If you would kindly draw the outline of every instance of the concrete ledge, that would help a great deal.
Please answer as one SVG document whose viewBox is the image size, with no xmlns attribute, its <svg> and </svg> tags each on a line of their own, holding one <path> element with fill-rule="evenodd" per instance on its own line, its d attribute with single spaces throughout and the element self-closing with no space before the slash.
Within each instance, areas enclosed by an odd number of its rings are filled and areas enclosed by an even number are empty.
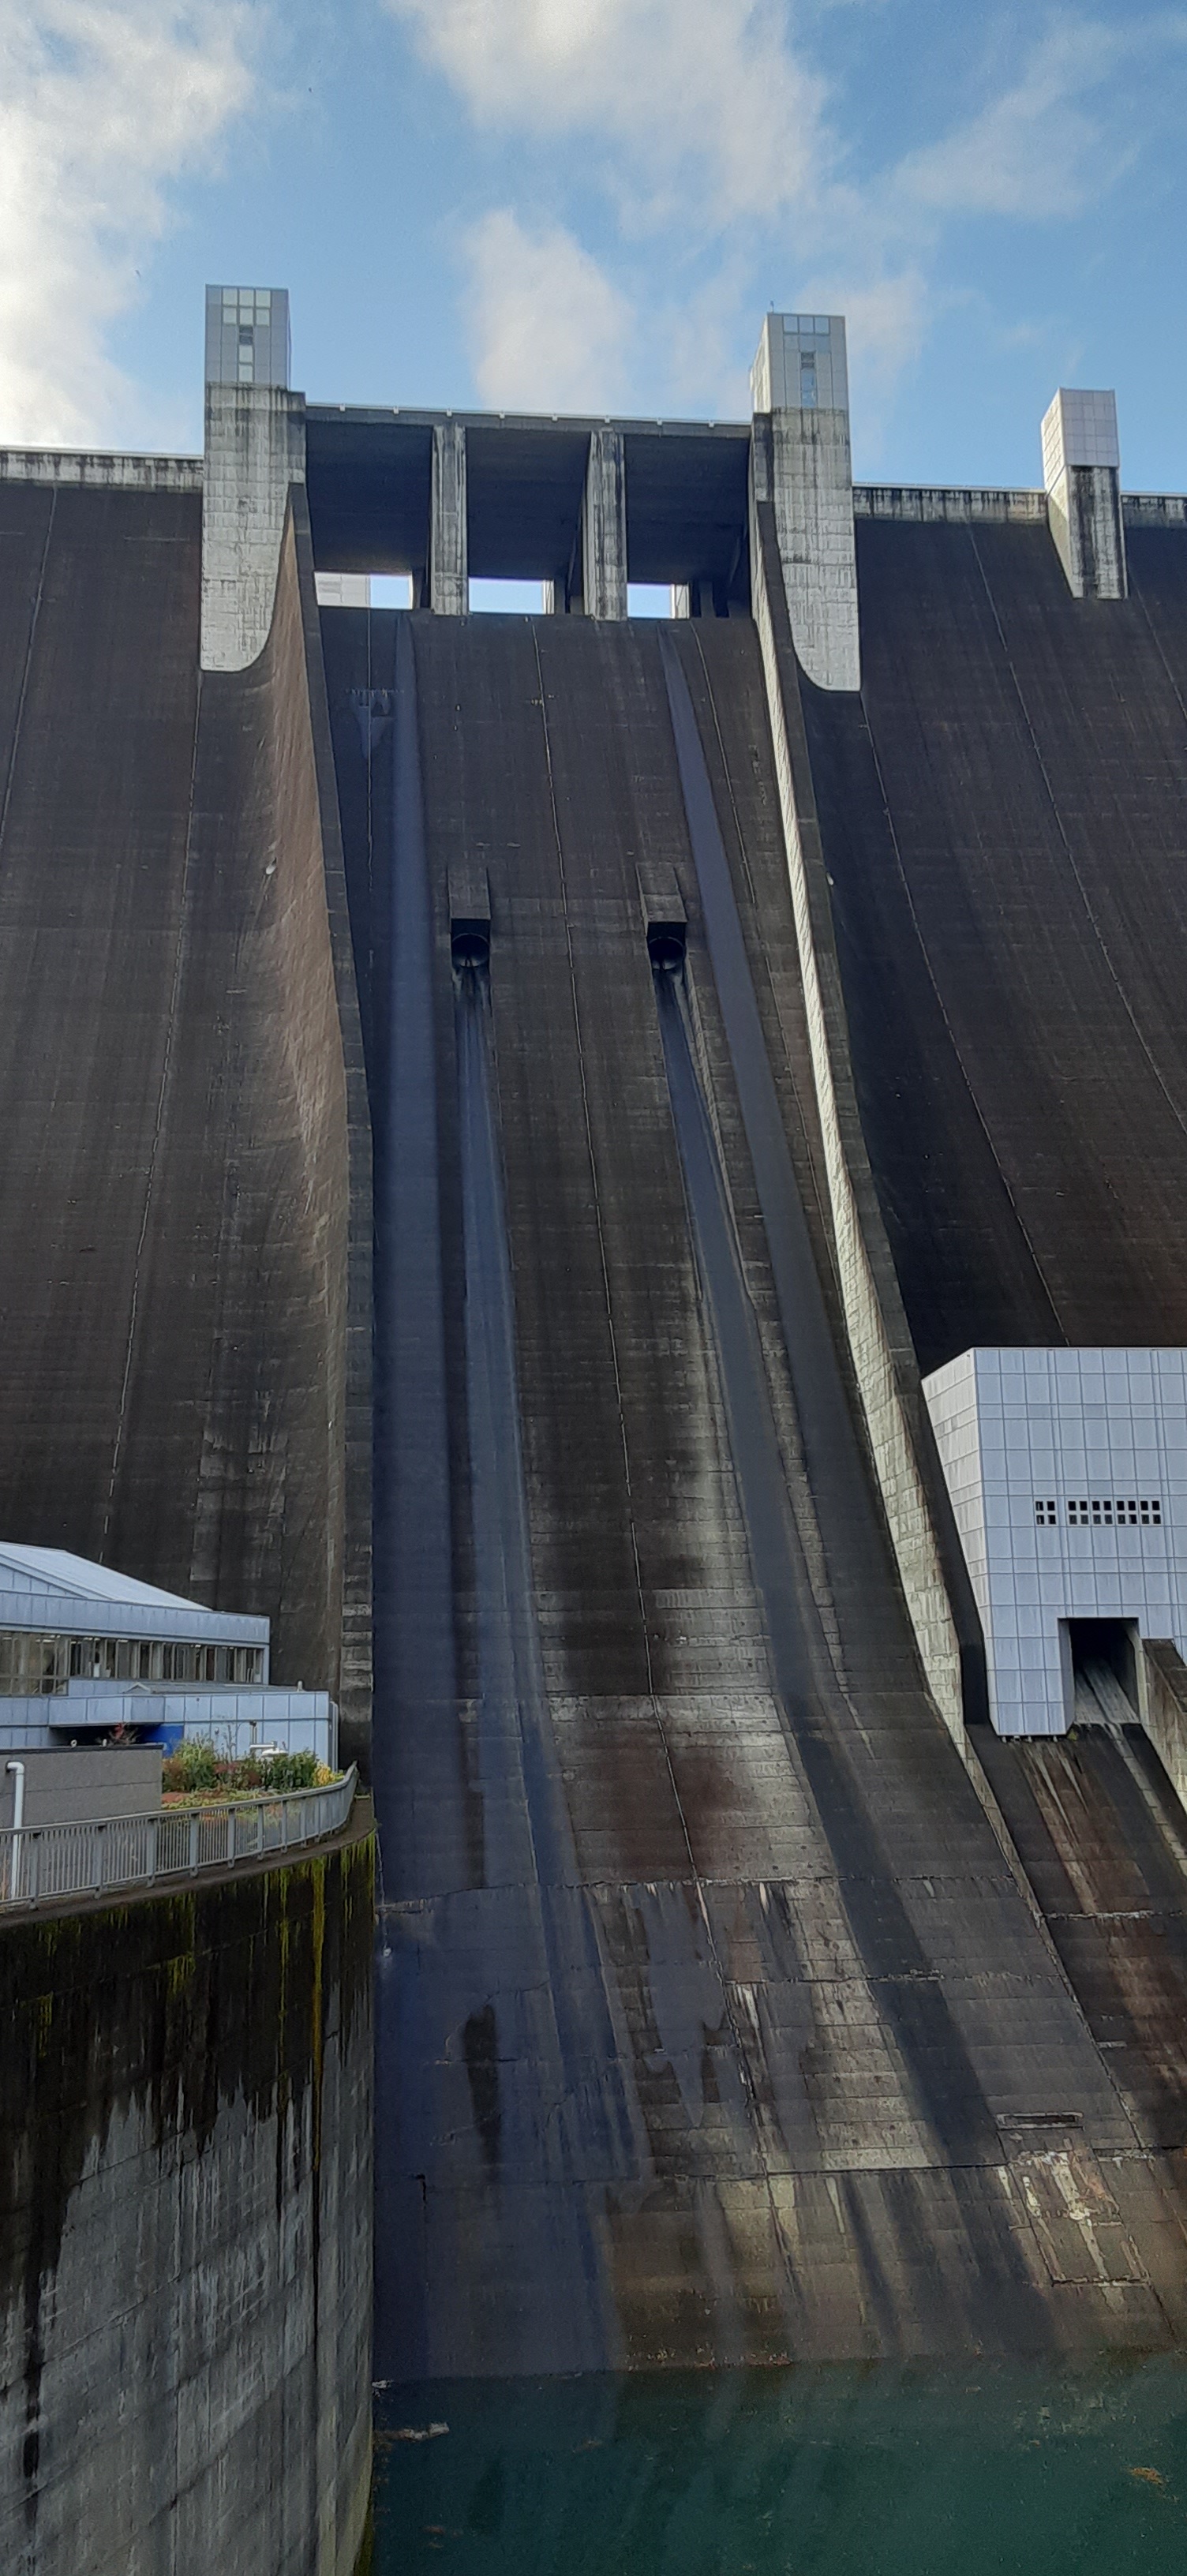
<svg viewBox="0 0 1187 2576">
<path fill-rule="evenodd" d="M 203 1898 L 211 1891 L 269 1877 L 289 1868 L 359 1850 L 376 1835 L 374 1811 L 370 1793 L 358 1793 L 344 1827 L 316 1840 L 257 1856 L 249 1854 L 234 1862 L 202 1866 L 191 1874 L 73 1894 L 8 1908 L 0 1914 L 0 1943 L 15 1926 L 50 1925 L 72 1917 L 109 1913 L 123 1915 L 131 1908 L 159 1903 Z"/>
<path fill-rule="evenodd" d="M 1142 1717 L 1144 1727 L 1181 1802 L 1187 1809 L 1187 1665 L 1171 1639 L 1144 1639 L 1145 1687 Z"/>
<path fill-rule="evenodd" d="M 1123 523 L 1127 526 L 1187 529 L 1187 495 L 1121 495 L 1121 511 Z"/>
<path fill-rule="evenodd" d="M 203 487 L 203 460 L 199 457 L 159 457 L 91 451 L 64 451 L 0 449 L 0 481 L 136 491 L 201 492 Z"/>
<path fill-rule="evenodd" d="M 854 516 L 915 523 L 953 521 L 1047 523 L 1046 494 L 1041 490 L 1010 488 L 908 487 L 853 486 Z"/>
</svg>

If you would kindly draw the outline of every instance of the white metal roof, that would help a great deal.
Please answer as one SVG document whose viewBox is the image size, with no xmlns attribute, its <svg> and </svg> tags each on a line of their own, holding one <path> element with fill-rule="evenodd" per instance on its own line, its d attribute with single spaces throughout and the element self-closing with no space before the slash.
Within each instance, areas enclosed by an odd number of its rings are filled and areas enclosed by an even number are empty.
<svg viewBox="0 0 1187 2576">
<path fill-rule="evenodd" d="M 93 1628 L 102 1634 L 179 1635 L 257 1644 L 269 1640 L 268 1619 L 210 1611 L 202 1605 L 66 1551 L 0 1542 L 0 1626 L 54 1625 L 78 1634 Z"/>
</svg>

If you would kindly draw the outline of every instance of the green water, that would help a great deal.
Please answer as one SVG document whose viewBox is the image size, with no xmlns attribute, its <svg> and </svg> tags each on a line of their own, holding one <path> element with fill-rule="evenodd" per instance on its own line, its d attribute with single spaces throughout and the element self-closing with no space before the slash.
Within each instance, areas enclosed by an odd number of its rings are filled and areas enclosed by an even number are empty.
<svg viewBox="0 0 1187 2576">
<path fill-rule="evenodd" d="M 423 2386 L 388 2393 L 377 2429 L 376 2576 L 414 2576 L 446 2566 L 460 2576 L 804 2576 L 1048 2576 L 1187 2576 L 1187 2368 L 1160 2363 L 1058 2375 L 958 2366 L 941 2375 L 842 2370 Z"/>
</svg>

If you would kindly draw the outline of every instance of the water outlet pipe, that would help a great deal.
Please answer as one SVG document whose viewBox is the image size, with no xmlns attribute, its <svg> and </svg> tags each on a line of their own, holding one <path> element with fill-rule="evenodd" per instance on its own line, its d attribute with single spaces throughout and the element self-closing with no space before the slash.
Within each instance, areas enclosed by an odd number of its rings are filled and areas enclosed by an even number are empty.
<svg viewBox="0 0 1187 2576">
<path fill-rule="evenodd" d="M 22 1760 L 9 1760 L 6 1765 L 6 1771 L 14 1777 L 12 1830 L 17 1833 L 22 1829 L 23 1823 L 25 1796 L 26 1766 Z"/>
<path fill-rule="evenodd" d="M 478 865 L 450 867 L 448 874 L 451 956 L 455 969 L 485 967 L 489 961 L 491 929 L 491 911 L 488 876 L 485 867 Z"/>
</svg>

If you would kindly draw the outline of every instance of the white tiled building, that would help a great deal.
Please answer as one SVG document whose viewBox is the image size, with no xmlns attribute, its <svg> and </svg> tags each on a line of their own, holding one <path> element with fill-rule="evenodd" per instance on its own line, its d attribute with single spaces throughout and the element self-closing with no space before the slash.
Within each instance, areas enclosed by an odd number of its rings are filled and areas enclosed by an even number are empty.
<svg viewBox="0 0 1187 2576">
<path fill-rule="evenodd" d="M 105 1739 L 116 1726 L 137 1741 L 173 1745 L 183 1736 L 210 1738 L 226 1753 L 241 1757 L 264 1746 L 315 1753 L 323 1763 L 337 1760 L 337 1711 L 327 1692 L 273 1686 L 269 1678 L 269 1622 L 266 1618 L 216 1612 L 65 1551 L 0 1543 L 0 1751 L 68 1746 Z"/>
<path fill-rule="evenodd" d="M 1123 1623 L 1136 1636 L 1168 1638 L 1187 1654 L 1187 1353 L 1181 1349 L 1108 1348 L 969 1350 L 923 1382 L 985 1632 L 992 1720 L 1001 1734 L 1062 1733 L 1072 1717 L 1073 1622 Z"/>
</svg>

